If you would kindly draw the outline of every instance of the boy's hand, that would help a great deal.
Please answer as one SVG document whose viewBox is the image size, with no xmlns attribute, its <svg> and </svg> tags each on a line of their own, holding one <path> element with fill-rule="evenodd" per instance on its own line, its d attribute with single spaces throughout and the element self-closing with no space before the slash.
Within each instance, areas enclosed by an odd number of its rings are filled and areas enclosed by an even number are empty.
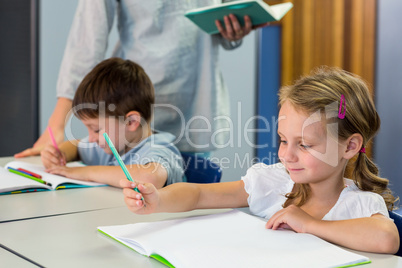
<svg viewBox="0 0 402 268">
<path fill-rule="evenodd" d="M 58 166 L 54 166 L 44 170 L 49 173 L 66 177 L 72 179 L 87 181 L 86 176 L 85 167 L 74 167 Z"/>
<path fill-rule="evenodd" d="M 129 181 L 125 179 L 120 180 L 120 186 L 123 188 L 124 200 L 128 208 L 133 212 L 137 214 L 150 214 L 156 212 L 157 208 L 159 204 L 159 192 L 152 183 L 137 184 Z M 137 192 L 133 189 L 137 186 L 140 193 Z M 140 200 L 143 196 L 144 200 Z M 145 206 L 143 205 L 145 201 Z"/>
<path fill-rule="evenodd" d="M 64 154 L 58 150 L 52 145 L 47 145 L 41 152 L 41 159 L 43 164 L 45 168 L 49 168 L 57 166 L 65 166 L 66 164 L 66 158 Z"/>
<path fill-rule="evenodd" d="M 287 229 L 291 229 L 299 233 L 308 233 L 308 226 L 317 220 L 301 209 L 301 208 L 294 205 L 291 205 L 277 212 L 270 218 L 266 224 L 266 228 L 275 230 L 281 228 Z"/>
</svg>

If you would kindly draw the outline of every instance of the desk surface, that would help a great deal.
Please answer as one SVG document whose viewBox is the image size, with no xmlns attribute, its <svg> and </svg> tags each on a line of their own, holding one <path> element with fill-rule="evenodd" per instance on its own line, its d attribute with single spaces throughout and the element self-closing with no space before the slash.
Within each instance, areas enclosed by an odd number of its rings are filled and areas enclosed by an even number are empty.
<svg viewBox="0 0 402 268">
<path fill-rule="evenodd" d="M 41 160 L 39 156 L 34 156 L 36 157 L 17 158 L 19 159 L 12 157 L 0 157 L 0 166 L 4 167 L 8 162 L 15 161 L 20 161 L 37 164 L 42 164 Z"/>
<path fill-rule="evenodd" d="M 50 217 L 4 223 L 0 223 L 0 243 L 45 267 L 139 267 L 143 268 L 152 267 L 165 267 L 164 265 L 150 258 L 143 256 L 96 231 L 98 226 L 125 224 L 138 222 L 177 218 L 192 215 L 202 215 L 225 211 L 226 210 L 201 210 L 185 213 L 166 213 L 147 215 L 142 216 L 134 214 L 125 208 L 116 208 Z"/>
<path fill-rule="evenodd" d="M 200 210 L 184 213 L 165 213 L 142 216 L 133 214 L 127 208 L 113 208 L 102 210 L 27 220 L 0 224 L 0 243 L 45 267 L 145 267 L 166 267 L 156 261 L 141 255 L 96 231 L 98 226 L 113 225 L 177 218 L 188 216 L 209 214 L 223 211 L 225 210 Z M 370 258 L 372 263 L 361 267 L 402 267 L 402 258 L 395 256 L 352 251 Z"/>
<path fill-rule="evenodd" d="M 29 268 L 35 267 L 39 267 L 28 261 L 0 247 L 0 258 L 1 262 L 0 266 L 3 267 L 13 267 L 26 268 L 31 267 Z"/>
<path fill-rule="evenodd" d="M 2 195 L 0 197 L 0 222 L 12 221 L 36 217 L 43 217 L 62 214 L 96 210 L 115 207 L 121 207 L 125 206 L 121 189 L 108 186 L 96 187 L 70 189 L 29 193 Z M 26 161 L 32 163 L 40 163 L 40 157 L 34 157 L 32 158 L 23 158 L 22 161 Z M 0 166 L 3 166 L 7 163 L 15 159 L 11 157 L 0 158 Z"/>
<path fill-rule="evenodd" d="M 125 207 L 123 196 L 120 189 L 106 186 L 104 187 L 83 188 L 30 193 L 4 195 L 0 196 L 0 223 L 5 222 L 37 217 L 43 217 L 64 214 L 96 210 L 117 207 Z"/>
<path fill-rule="evenodd" d="M 14 251 L 39 264 L 48 267 L 110 267 L 166 267 L 156 261 L 143 256 L 97 232 L 97 226 L 116 225 L 139 222 L 160 220 L 220 212 L 225 210 L 201 210 L 185 213 L 165 213 L 142 216 L 133 214 L 125 207 L 120 189 L 109 187 L 94 187 L 96 188 L 73 189 L 54 191 L 0 196 L 0 243 Z M 361 267 L 402 267 L 402 259 L 396 256 L 350 251 L 369 257 L 373 263 Z M 5 250 L 0 247 L 0 260 L 6 260 L 6 267 L 33 267 L 31 263 Z M 12 158 L 0 158 L 0 166 L 14 159 Z M 25 161 L 34 162 L 40 160 L 39 158 L 29 158 Z"/>
</svg>

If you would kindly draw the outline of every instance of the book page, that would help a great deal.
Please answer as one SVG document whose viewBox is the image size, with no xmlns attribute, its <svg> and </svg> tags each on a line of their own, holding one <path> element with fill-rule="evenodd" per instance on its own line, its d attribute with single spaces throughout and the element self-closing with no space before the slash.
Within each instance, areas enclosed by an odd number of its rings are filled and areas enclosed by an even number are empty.
<svg viewBox="0 0 402 268">
<path fill-rule="evenodd" d="M 225 213 L 174 220 L 118 226 L 100 227 L 98 229 L 119 240 L 130 247 L 135 244 L 140 244 L 147 256 L 156 253 L 163 257 L 176 267 L 281 267 L 285 266 L 290 267 L 334 267 L 369 261 L 366 257 L 349 252 L 310 234 L 301 234 L 288 230 L 265 230 L 265 220 L 234 210 Z"/>
<path fill-rule="evenodd" d="M 190 13 L 201 13 L 205 11 L 209 11 L 220 8 L 229 6 L 245 4 L 246 3 L 255 2 L 256 0 L 238 0 L 234 1 L 215 4 L 203 7 L 197 8 L 192 9 L 186 12 L 187 14 Z M 261 0 L 257 0 L 258 1 L 263 1 Z"/>
<path fill-rule="evenodd" d="M 218 20 L 223 24 L 223 18 L 227 15 L 232 14 L 237 17 L 237 19 L 241 25 L 245 25 L 244 18 L 245 15 L 249 16 L 253 25 L 256 25 L 276 20 L 274 16 L 271 12 L 270 6 L 261 0 L 250 0 L 246 1 L 235 1 L 217 5 L 210 6 L 198 9 L 193 9 L 186 12 L 185 16 L 198 26 L 202 30 L 209 34 L 220 33 L 215 24 L 215 21 Z"/>
<path fill-rule="evenodd" d="M 4 168 L 0 168 L 0 193 L 12 192 L 14 191 L 28 189 L 37 189 L 41 188 L 46 189 L 50 189 L 50 187 L 41 183 L 23 177 L 12 173 L 8 171 L 8 170 Z"/>
<path fill-rule="evenodd" d="M 270 13 L 274 16 L 276 20 L 280 20 L 293 6 L 293 4 L 291 3 L 281 3 L 283 4 L 278 4 L 270 6 L 269 5 L 270 10 L 269 8 Z"/>
<path fill-rule="evenodd" d="M 52 174 L 45 172 L 45 168 L 41 165 L 33 164 L 25 162 L 19 161 L 13 161 L 8 163 L 7 162 L 6 168 L 9 166 L 17 169 L 18 168 L 24 168 L 31 171 L 36 173 L 42 176 L 42 180 L 43 180 L 52 184 L 52 188 L 54 189 L 58 187 L 59 185 L 68 183 L 80 185 L 93 186 L 98 186 L 103 185 L 103 184 L 72 179 L 67 178 L 62 176 Z M 70 167 L 77 166 L 86 166 L 77 162 L 70 162 L 72 163 L 67 163 L 67 166 L 72 166 Z"/>
</svg>

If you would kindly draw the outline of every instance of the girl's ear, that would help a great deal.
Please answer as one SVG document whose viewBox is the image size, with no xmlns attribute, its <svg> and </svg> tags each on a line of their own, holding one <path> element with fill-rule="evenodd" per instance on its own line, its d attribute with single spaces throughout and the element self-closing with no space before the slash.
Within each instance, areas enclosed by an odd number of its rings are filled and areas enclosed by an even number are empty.
<svg viewBox="0 0 402 268">
<path fill-rule="evenodd" d="M 141 120 L 141 116 L 139 112 L 135 111 L 131 111 L 127 113 L 126 116 L 125 122 L 127 130 L 132 131 L 136 131 L 139 126 L 140 126 Z"/>
<path fill-rule="evenodd" d="M 362 138 L 361 134 L 355 133 L 348 138 L 346 142 L 346 149 L 344 153 L 344 158 L 346 159 L 350 159 L 354 157 L 361 149 L 363 144 L 363 136 Z"/>
</svg>

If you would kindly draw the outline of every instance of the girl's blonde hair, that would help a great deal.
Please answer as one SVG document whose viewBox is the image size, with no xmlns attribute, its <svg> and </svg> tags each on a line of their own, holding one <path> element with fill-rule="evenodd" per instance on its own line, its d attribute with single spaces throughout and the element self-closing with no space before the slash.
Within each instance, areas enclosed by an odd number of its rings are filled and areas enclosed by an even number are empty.
<svg viewBox="0 0 402 268">
<path fill-rule="evenodd" d="M 337 120 L 338 130 L 338 139 L 345 140 L 355 133 L 361 134 L 363 138 L 363 146 L 366 146 L 379 130 L 380 126 L 380 119 L 368 88 L 365 82 L 357 76 L 338 68 L 320 67 L 315 70 L 308 76 L 303 77 L 295 82 L 292 86 L 282 87 L 279 92 L 279 104 L 282 105 L 285 101 L 289 101 L 295 108 L 304 111 L 309 114 L 319 111 L 328 114 L 338 114 L 342 94 L 346 102 L 345 111 L 345 117 L 341 119 L 337 117 L 328 120 Z M 355 162 L 351 178 L 360 190 L 374 192 L 383 196 L 389 210 L 392 210 L 396 199 L 392 194 L 388 186 L 389 181 L 378 176 L 378 168 L 374 162 L 364 153 L 359 153 Z M 293 191 L 285 196 L 288 198 L 284 205 L 286 207 L 291 204 L 302 206 L 308 199 L 310 190 L 308 184 L 296 184 Z M 330 105 L 336 103 L 339 105 Z"/>
</svg>

